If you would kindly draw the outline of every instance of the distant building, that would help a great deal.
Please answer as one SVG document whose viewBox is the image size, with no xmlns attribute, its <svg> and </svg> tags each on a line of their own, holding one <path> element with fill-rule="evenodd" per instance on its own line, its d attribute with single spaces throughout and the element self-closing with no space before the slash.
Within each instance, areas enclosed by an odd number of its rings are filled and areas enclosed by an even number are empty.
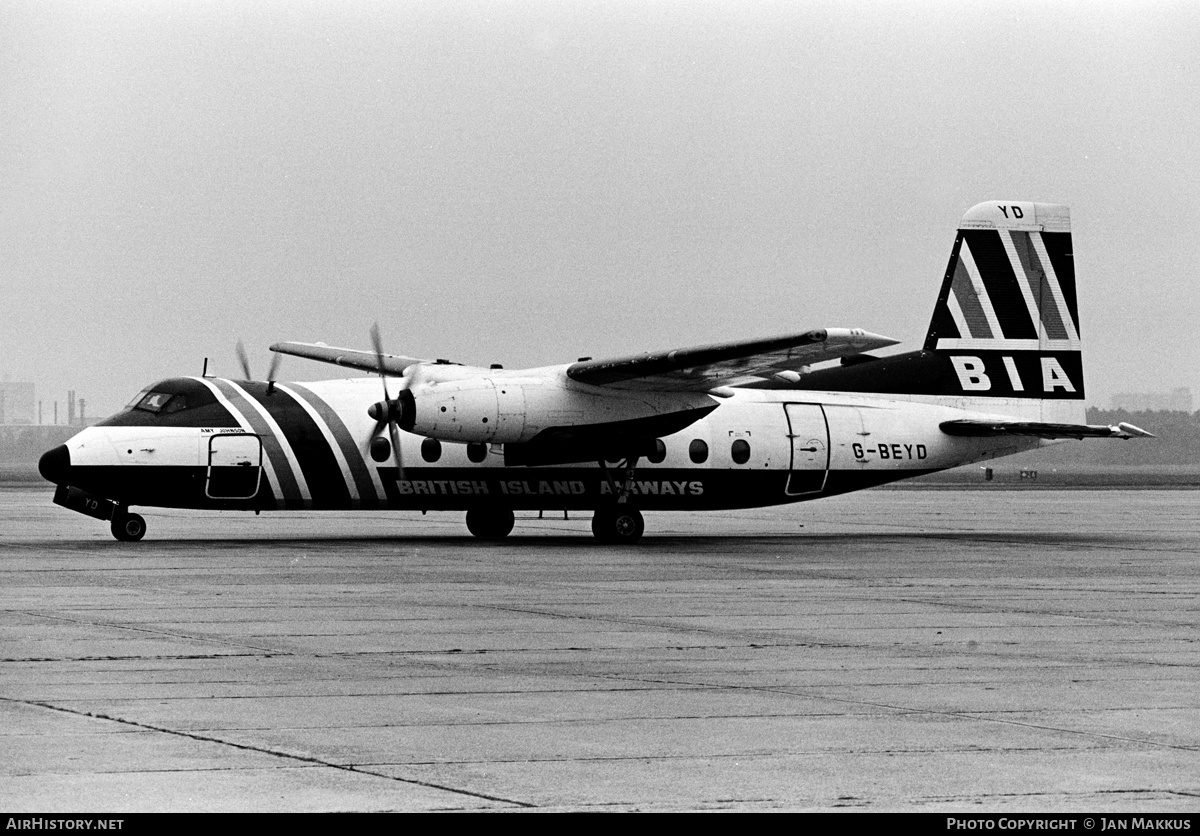
<svg viewBox="0 0 1200 836">
<path fill-rule="evenodd" d="M 1125 393 L 1117 394 L 1112 397 L 1112 408 L 1116 410 L 1135 411 L 1178 411 L 1190 413 L 1193 411 L 1193 400 L 1190 388 L 1186 387 L 1174 388 L 1168 393 L 1157 392 L 1145 393 Z"/>
<path fill-rule="evenodd" d="M 0 385 L 0 425 L 13 424 L 33 424 L 36 420 L 34 383 L 27 383 L 2 381 Z"/>
</svg>

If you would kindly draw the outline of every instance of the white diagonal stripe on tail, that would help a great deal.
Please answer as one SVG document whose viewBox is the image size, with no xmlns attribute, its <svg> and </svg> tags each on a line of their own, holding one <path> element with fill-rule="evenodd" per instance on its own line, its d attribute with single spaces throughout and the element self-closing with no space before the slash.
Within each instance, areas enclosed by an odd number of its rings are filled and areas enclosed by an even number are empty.
<svg viewBox="0 0 1200 836">
<path fill-rule="evenodd" d="M 1004 335 L 986 287 L 983 282 L 977 265 L 971 252 L 966 240 L 964 239 L 960 248 L 960 260 L 967 272 L 993 336 L 998 338 Z"/>
<path fill-rule="evenodd" d="M 1080 346 L 1080 338 L 1062 292 L 1060 284 L 1052 263 L 1046 250 L 1044 241 L 1040 232 L 1031 232 L 1030 239 L 1036 253 L 1044 268 L 1045 274 L 1045 280 L 1068 334 L 1068 341 L 1071 348 L 1078 350 Z"/>
</svg>

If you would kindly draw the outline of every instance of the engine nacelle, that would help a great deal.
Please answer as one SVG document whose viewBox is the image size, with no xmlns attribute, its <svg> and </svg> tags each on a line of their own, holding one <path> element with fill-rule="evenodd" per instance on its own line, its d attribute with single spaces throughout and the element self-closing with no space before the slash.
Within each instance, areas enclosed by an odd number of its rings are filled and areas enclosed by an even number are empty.
<svg viewBox="0 0 1200 836">
<path fill-rule="evenodd" d="M 511 444 L 528 442 L 546 430 L 568 427 L 590 427 L 634 421 L 712 406 L 712 400 L 701 393 L 664 393 L 634 392 L 577 385 L 563 378 L 508 378 L 503 375 L 444 381 L 414 388 L 411 424 L 407 415 L 401 423 L 402 428 L 418 434 L 449 442 L 467 443 L 474 442 Z"/>
<path fill-rule="evenodd" d="M 436 384 L 414 393 L 414 412 L 410 430 L 415 433 L 449 442 L 504 442 L 510 439 L 498 437 L 501 426 L 497 389 L 494 381 L 489 379 L 458 381 Z M 405 420 L 405 429 L 410 428 Z"/>
</svg>

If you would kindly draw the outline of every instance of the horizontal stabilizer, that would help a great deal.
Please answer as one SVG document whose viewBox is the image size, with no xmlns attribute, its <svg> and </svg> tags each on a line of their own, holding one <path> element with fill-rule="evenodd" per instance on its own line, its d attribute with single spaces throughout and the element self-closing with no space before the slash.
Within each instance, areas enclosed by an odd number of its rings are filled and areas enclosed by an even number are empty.
<svg viewBox="0 0 1200 836">
<path fill-rule="evenodd" d="M 566 374 L 577 382 L 620 389 L 647 391 L 703 391 L 785 371 L 794 371 L 806 365 L 894 345 L 899 341 L 858 329 L 829 328 L 765 339 L 749 340 L 634 355 L 615 359 L 587 360 L 571 364 Z"/>
<path fill-rule="evenodd" d="M 283 342 L 269 346 L 272 351 L 378 374 L 380 367 L 380 360 L 376 352 L 326 346 L 323 342 L 314 344 L 294 342 Z M 402 377 L 410 366 L 432 361 L 387 354 L 382 354 L 382 365 L 387 374 Z"/>
<path fill-rule="evenodd" d="M 1138 437 L 1154 438 L 1154 435 L 1133 425 L 1122 422 L 1115 426 L 1063 424 L 1055 423 L 961 419 L 943 422 L 939 425 L 943 432 L 953 436 L 987 437 L 994 436 L 1032 436 L 1047 439 L 1120 438 L 1128 439 Z"/>
</svg>

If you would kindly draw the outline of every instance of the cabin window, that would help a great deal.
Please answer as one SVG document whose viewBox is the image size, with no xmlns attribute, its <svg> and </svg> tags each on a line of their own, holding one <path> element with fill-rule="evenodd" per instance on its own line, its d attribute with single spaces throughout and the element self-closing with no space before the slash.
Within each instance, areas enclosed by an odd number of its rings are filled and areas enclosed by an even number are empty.
<svg viewBox="0 0 1200 836">
<path fill-rule="evenodd" d="M 750 460 L 751 450 L 749 443 L 744 439 L 739 438 L 733 441 L 731 447 L 731 455 L 733 462 L 740 465 L 745 464 Z"/>
<path fill-rule="evenodd" d="M 647 456 L 647 460 L 651 463 L 657 464 L 663 462 L 666 456 L 666 449 L 665 444 L 662 439 L 655 439 L 655 451 Z"/>
<path fill-rule="evenodd" d="M 487 445 L 479 442 L 475 442 L 467 444 L 467 455 L 469 460 L 474 463 L 480 463 L 487 457 Z"/>
<path fill-rule="evenodd" d="M 382 463 L 389 460 L 392 454 L 391 444 L 385 436 L 376 436 L 371 440 L 369 448 L 371 457 L 375 462 Z"/>
<path fill-rule="evenodd" d="M 707 443 L 700 439 L 694 439 L 689 446 L 689 455 L 692 462 L 698 464 L 704 463 L 707 460 L 709 452 Z"/>
<path fill-rule="evenodd" d="M 422 441 L 421 448 L 421 454 L 424 461 L 431 463 L 435 462 L 439 460 L 442 452 L 441 442 L 435 438 L 426 438 Z"/>
</svg>

